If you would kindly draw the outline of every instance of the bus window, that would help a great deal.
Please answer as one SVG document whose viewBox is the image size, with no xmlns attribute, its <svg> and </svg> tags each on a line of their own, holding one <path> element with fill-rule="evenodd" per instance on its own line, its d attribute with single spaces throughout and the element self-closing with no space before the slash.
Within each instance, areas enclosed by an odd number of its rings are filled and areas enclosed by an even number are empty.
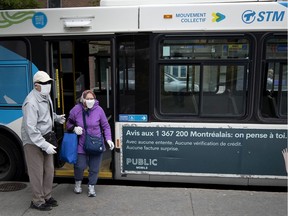
<svg viewBox="0 0 288 216">
<path fill-rule="evenodd" d="M 219 66 L 213 65 L 211 66 L 204 66 L 203 73 L 203 83 L 202 81 L 203 90 L 201 111 L 201 115 L 206 116 L 214 115 L 217 116 L 243 116 L 245 109 L 244 109 L 246 102 L 246 91 L 245 82 L 246 78 L 245 73 L 245 67 L 242 65 L 233 65 L 225 66 L 223 65 Z"/>
<path fill-rule="evenodd" d="M 29 82 L 28 82 L 30 63 L 27 57 L 27 46 L 24 41 L 14 40 L 7 41 L 0 41 L 0 77 L 1 75 L 0 84 L 0 106 L 21 106 L 26 96 L 29 92 Z"/>
<path fill-rule="evenodd" d="M 180 65 L 174 66 L 168 65 L 164 65 L 160 67 L 160 71 L 162 72 L 160 81 L 161 91 L 161 113 L 189 113 L 198 114 L 199 98 L 195 93 L 199 93 L 200 70 L 200 66 L 190 65 Z"/>
<path fill-rule="evenodd" d="M 131 41 L 123 41 L 123 42 L 119 44 L 119 60 L 118 65 L 119 63 L 118 69 L 119 67 L 118 78 L 118 83 L 119 87 L 120 99 L 119 101 L 121 105 L 119 107 L 119 112 L 122 113 L 134 113 L 135 111 L 135 102 L 136 104 L 135 97 L 135 42 Z M 131 78 L 133 79 L 129 79 L 129 77 Z"/>
<path fill-rule="evenodd" d="M 104 91 L 106 91 L 108 87 L 109 89 L 110 91 L 111 89 L 111 72 L 109 69 L 107 75 L 107 70 L 110 66 L 110 45 L 110 41 L 90 41 L 89 44 L 89 75 L 90 79 L 89 82 L 90 89 L 92 89 L 97 92 Z"/>
<path fill-rule="evenodd" d="M 119 86 L 120 90 L 135 90 L 135 68 L 128 68 L 128 70 L 123 70 L 119 71 Z"/>
<path fill-rule="evenodd" d="M 278 37 L 271 37 L 267 39 L 264 45 L 266 51 L 265 54 L 266 69 L 263 77 L 264 77 L 262 96 L 261 103 L 261 111 L 262 117 L 266 118 L 285 119 L 287 116 L 287 37 L 276 36 Z"/>
<path fill-rule="evenodd" d="M 288 79 L 287 75 L 288 71 L 287 64 L 283 65 L 282 81 L 280 99 L 280 104 L 279 115 L 285 117 L 286 119 L 287 115 L 287 95 Z"/>
<path fill-rule="evenodd" d="M 171 37 L 166 36 L 159 40 L 159 51 L 160 91 L 160 101 L 159 105 L 160 113 L 165 116 L 174 115 L 186 115 L 206 117 L 230 117 L 234 116 L 241 117 L 245 116 L 247 99 L 246 95 L 248 80 L 249 63 L 252 55 L 249 54 L 250 46 L 250 42 L 247 38 L 229 37 L 225 38 L 219 37 L 210 37 L 198 39 L 191 39 L 187 36 L 172 36 Z"/>
<path fill-rule="evenodd" d="M 147 114 L 149 107 L 149 37 L 145 35 L 140 35 L 138 36 L 124 36 L 119 39 L 117 49 L 119 57 L 118 56 L 117 69 L 116 80 L 118 92 L 119 97 L 118 98 L 117 109 L 120 114 Z"/>
<path fill-rule="evenodd" d="M 283 36 L 285 37 L 278 37 L 272 38 L 267 41 L 265 46 L 266 50 L 266 59 L 276 59 L 287 60 L 287 37 Z"/>
<path fill-rule="evenodd" d="M 164 71 L 163 81 L 163 90 L 166 92 L 190 92 L 192 91 L 199 92 L 199 86 L 197 82 L 199 83 L 199 76 L 200 74 L 198 69 L 198 73 L 192 71 L 193 67 L 191 66 L 170 66 L 166 65 L 161 67 L 160 71 Z"/>
<path fill-rule="evenodd" d="M 247 39 L 237 39 L 232 38 L 230 39 L 201 39 L 185 40 L 187 39 L 177 40 L 167 39 L 162 41 L 160 44 L 161 49 L 160 50 L 160 59 L 173 59 L 177 60 L 182 59 L 180 60 L 187 59 L 226 59 L 228 58 L 245 59 L 249 58 L 249 44 Z"/>
</svg>

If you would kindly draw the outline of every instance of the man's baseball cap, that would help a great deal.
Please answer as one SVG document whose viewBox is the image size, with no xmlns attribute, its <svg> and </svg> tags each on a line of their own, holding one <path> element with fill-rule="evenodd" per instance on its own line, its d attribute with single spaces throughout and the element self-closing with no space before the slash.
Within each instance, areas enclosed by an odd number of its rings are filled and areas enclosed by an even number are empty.
<svg viewBox="0 0 288 216">
<path fill-rule="evenodd" d="M 43 83 L 54 80 L 50 78 L 50 77 L 46 72 L 42 71 L 38 71 L 33 77 L 33 83 L 35 83 L 39 82 Z"/>
</svg>

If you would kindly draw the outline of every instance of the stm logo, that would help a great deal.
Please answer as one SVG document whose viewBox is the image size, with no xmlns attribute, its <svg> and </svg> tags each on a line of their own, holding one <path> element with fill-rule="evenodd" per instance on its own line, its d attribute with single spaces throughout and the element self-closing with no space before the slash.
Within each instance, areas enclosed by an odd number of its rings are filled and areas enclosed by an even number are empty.
<svg viewBox="0 0 288 216">
<path fill-rule="evenodd" d="M 250 24 L 254 22 L 281 22 L 284 20 L 285 12 L 286 11 L 261 11 L 257 13 L 255 11 L 251 10 L 246 10 L 242 15 L 242 21 L 247 24 Z"/>
</svg>

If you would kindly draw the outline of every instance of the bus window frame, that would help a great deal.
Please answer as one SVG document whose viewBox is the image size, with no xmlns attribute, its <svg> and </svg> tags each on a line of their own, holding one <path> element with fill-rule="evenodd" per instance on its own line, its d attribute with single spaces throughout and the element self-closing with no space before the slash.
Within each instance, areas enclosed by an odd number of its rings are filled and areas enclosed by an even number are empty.
<svg viewBox="0 0 288 216">
<path fill-rule="evenodd" d="M 283 68 L 284 63 L 285 64 L 287 65 L 287 59 L 283 58 L 267 58 L 267 43 L 270 39 L 277 38 L 286 38 L 286 43 L 287 41 L 287 33 L 273 33 L 269 32 L 271 33 L 264 34 L 261 39 L 260 42 L 260 47 L 263 49 L 260 51 L 261 55 L 261 63 L 262 61 L 261 67 L 259 70 L 260 74 L 256 74 L 260 76 L 261 84 L 259 92 L 259 99 L 257 109 L 257 113 L 256 117 L 261 121 L 265 123 L 279 123 L 279 124 L 283 123 L 287 123 L 287 114 L 286 116 L 281 114 L 281 107 L 278 105 L 282 103 L 280 101 L 275 109 L 276 113 L 275 112 L 275 116 L 269 116 L 267 117 L 263 115 L 263 109 L 264 91 L 266 91 L 266 80 L 268 75 L 269 64 L 279 64 L 279 67 Z M 281 96 L 282 90 L 282 85 L 280 85 L 277 93 L 278 101 L 281 99 L 282 95 Z M 281 77 L 278 82 L 282 81 L 282 71 L 284 70 L 279 70 L 279 78 L 281 75 Z"/>
<path fill-rule="evenodd" d="M 186 121 L 217 121 L 215 122 L 227 121 L 228 118 L 232 122 L 247 121 L 252 115 L 252 111 L 253 105 L 251 105 L 253 100 L 250 99 L 254 88 L 251 86 L 255 71 L 253 70 L 254 66 L 255 53 L 256 42 L 256 38 L 251 34 L 236 34 L 231 33 L 223 34 L 212 33 L 210 34 L 208 33 L 204 35 L 191 34 L 179 35 L 175 34 L 171 35 L 167 34 L 160 34 L 155 37 L 153 42 L 154 46 L 152 47 L 156 48 L 155 54 L 154 75 L 154 80 L 160 80 L 160 73 L 159 73 L 161 65 L 200 65 L 201 67 L 209 65 L 225 66 L 230 65 L 240 66 L 240 65 L 244 66 L 244 70 L 248 72 L 244 75 L 246 78 L 246 93 L 244 98 L 246 102 L 243 106 L 244 111 L 243 115 L 239 116 L 231 115 L 232 116 L 210 115 L 200 115 L 200 111 L 198 115 L 187 115 L 187 113 L 179 114 L 175 113 L 171 114 L 165 114 L 161 113 L 161 98 L 160 100 L 161 88 L 158 86 L 161 86 L 159 82 L 154 81 L 156 95 L 154 98 L 155 109 L 154 110 L 154 114 L 158 120 L 164 121 L 167 120 L 171 121 L 175 120 L 177 121 L 181 120 Z M 199 38 L 199 37 L 207 39 L 216 39 L 227 38 L 246 39 L 249 46 L 248 53 L 250 58 L 230 59 L 185 59 L 161 59 L 161 40 L 169 39 L 179 39 L 184 40 L 188 38 L 188 37 L 193 40 Z M 199 95 L 203 94 L 202 85 L 199 85 L 200 88 Z M 202 103 L 200 98 L 198 103 Z M 201 111 L 201 106 L 197 108 Z M 200 78 L 200 82 L 202 82 L 202 78 Z"/>
</svg>

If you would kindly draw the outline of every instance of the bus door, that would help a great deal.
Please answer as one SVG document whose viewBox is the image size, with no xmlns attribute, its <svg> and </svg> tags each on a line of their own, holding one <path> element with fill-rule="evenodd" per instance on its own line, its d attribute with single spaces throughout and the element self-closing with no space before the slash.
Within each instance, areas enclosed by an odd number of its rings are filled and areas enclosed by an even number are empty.
<svg viewBox="0 0 288 216">
<path fill-rule="evenodd" d="M 50 65 L 51 69 L 55 75 L 56 81 L 54 97 L 54 106 L 57 113 L 65 113 L 67 119 L 70 111 L 77 102 L 78 104 L 83 91 L 88 89 L 93 90 L 100 105 L 105 112 L 111 127 L 111 131 L 113 131 L 114 124 L 112 115 L 113 113 L 111 75 L 111 40 L 108 38 L 94 40 L 80 39 L 51 41 L 51 61 Z M 99 175 L 99 178 L 112 178 L 112 155 L 111 151 L 106 151 L 103 156 L 102 164 Z M 73 166 L 69 164 L 63 164 L 61 162 L 55 165 L 58 166 L 55 175 L 60 177 L 62 176 L 69 177 L 74 175 Z M 56 134 L 63 134 L 63 128 L 58 129 Z M 89 172 L 85 172 L 86 177 Z"/>
<path fill-rule="evenodd" d="M 100 105 L 103 109 L 109 122 L 111 128 L 111 132 L 114 131 L 114 120 L 113 116 L 112 116 L 114 112 L 113 108 L 112 91 L 112 73 L 111 44 L 110 40 L 94 40 L 89 42 L 89 57 L 90 85 L 89 89 L 93 89 L 93 90 Z M 110 150 L 107 150 L 103 156 L 101 169 L 99 175 L 100 178 L 112 178 L 112 154 Z"/>
</svg>

